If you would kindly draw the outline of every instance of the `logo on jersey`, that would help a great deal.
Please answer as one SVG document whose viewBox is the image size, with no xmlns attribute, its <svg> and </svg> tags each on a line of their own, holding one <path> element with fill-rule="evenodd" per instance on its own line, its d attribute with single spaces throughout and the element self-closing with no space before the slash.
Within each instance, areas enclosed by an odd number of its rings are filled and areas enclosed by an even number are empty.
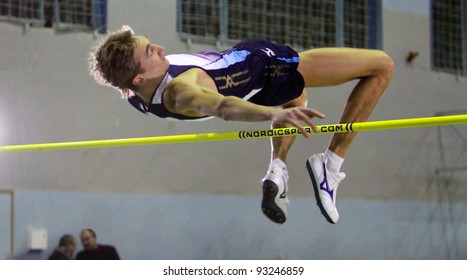
<svg viewBox="0 0 467 280">
<path fill-rule="evenodd" d="M 225 85 L 219 86 L 219 90 L 222 90 L 227 88 L 231 88 L 248 82 L 251 78 L 250 76 L 240 80 L 235 81 L 237 77 L 247 74 L 250 71 L 246 70 L 243 70 L 245 71 L 238 72 L 234 74 L 230 75 L 215 77 L 216 82 L 217 81 L 225 81 Z"/>
<path fill-rule="evenodd" d="M 283 75 L 287 75 L 290 73 L 281 71 L 284 69 L 290 68 L 290 65 L 269 65 L 271 66 L 266 66 L 267 72 L 266 70 L 266 75 L 268 75 L 274 77 L 278 77 Z"/>
<path fill-rule="evenodd" d="M 269 48 L 264 48 L 266 49 L 261 49 L 262 51 L 266 53 L 266 55 L 268 55 L 270 57 L 276 56 L 276 54 Z"/>
</svg>

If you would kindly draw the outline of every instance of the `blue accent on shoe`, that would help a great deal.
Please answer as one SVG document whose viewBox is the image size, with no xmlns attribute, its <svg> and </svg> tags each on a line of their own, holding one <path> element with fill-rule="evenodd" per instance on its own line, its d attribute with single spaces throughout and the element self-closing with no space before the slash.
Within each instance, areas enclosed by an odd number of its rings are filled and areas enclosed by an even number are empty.
<svg viewBox="0 0 467 280">
<path fill-rule="evenodd" d="M 319 193 L 318 184 L 313 173 L 313 170 L 311 166 L 309 161 L 307 159 L 306 166 L 311 179 L 315 196 L 316 201 L 319 208 L 322 214 L 329 223 L 334 224 L 336 223 L 331 219 L 331 218 L 324 208 L 320 198 Z"/>
<path fill-rule="evenodd" d="M 332 200 L 333 198 L 334 190 L 329 189 L 329 187 L 327 179 L 327 175 L 326 170 L 325 163 L 323 163 L 324 177 L 323 181 L 320 184 L 320 189 L 326 191 L 331 197 Z M 325 187 L 322 186 L 325 185 Z"/>
</svg>

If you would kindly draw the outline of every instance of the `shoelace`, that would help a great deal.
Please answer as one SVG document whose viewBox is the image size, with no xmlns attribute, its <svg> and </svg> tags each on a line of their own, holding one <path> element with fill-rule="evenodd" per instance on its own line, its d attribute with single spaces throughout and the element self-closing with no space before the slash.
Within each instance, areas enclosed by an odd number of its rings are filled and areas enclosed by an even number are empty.
<svg viewBox="0 0 467 280">
<path fill-rule="evenodd" d="M 333 172 L 328 171 L 327 173 L 335 180 L 336 183 L 337 181 L 337 184 L 341 183 L 342 180 L 345 179 L 345 173 L 341 172 L 340 174 L 344 174 L 340 176 L 342 176 L 342 178 L 338 178 Z M 336 188 L 337 190 L 337 187 Z"/>
</svg>

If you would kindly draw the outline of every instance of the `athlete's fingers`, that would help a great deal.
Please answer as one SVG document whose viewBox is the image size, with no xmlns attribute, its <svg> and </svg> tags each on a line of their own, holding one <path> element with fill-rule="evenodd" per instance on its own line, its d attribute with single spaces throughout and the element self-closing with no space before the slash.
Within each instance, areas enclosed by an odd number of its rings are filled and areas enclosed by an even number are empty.
<svg viewBox="0 0 467 280">
<path fill-rule="evenodd" d="M 321 113 L 313 109 L 302 108 L 307 110 L 301 113 L 305 116 L 302 119 L 306 124 L 310 126 L 315 133 L 317 133 L 319 132 L 317 127 L 312 120 L 313 116 L 314 117 L 324 118 L 324 114 Z"/>
<path fill-rule="evenodd" d="M 325 115 L 322 113 L 314 109 L 310 108 L 310 113 L 314 116 L 322 119 L 325 118 Z M 310 125 L 315 133 L 318 133 L 319 131 L 317 126 L 313 123 Z"/>
<path fill-rule="evenodd" d="M 303 124 L 310 126 L 315 133 L 318 133 L 319 131 L 317 127 L 314 123 L 312 119 L 314 117 L 323 118 L 325 115 L 313 109 L 309 108 L 297 107 L 292 108 L 286 109 L 280 112 L 274 119 L 274 120 L 279 122 L 288 123 L 293 126 L 298 128 L 301 133 L 307 138 L 310 138 L 310 133 L 304 128 Z"/>
<path fill-rule="evenodd" d="M 298 120 L 303 122 L 308 125 L 312 127 L 312 128 L 314 131 L 316 127 L 309 116 L 306 113 L 299 109 L 295 111 L 295 115 Z M 304 131 L 306 131 L 302 126 L 301 124 L 298 128 L 303 132 Z M 308 132 L 304 133 L 304 134 L 308 139 L 309 134 Z"/>
<path fill-rule="evenodd" d="M 301 121 L 303 121 L 308 124 L 310 124 L 310 118 L 300 110 L 294 110 L 290 112 L 293 114 L 294 118 L 292 118 L 288 121 L 294 126 L 297 127 L 300 131 L 306 138 L 310 138 L 310 135 L 308 131 L 301 125 Z"/>
<path fill-rule="evenodd" d="M 302 134 L 302 135 L 306 137 L 304 138 L 309 138 L 311 137 L 309 132 L 307 131 L 306 130 L 299 122 L 295 121 L 294 121 L 289 123 L 295 127 L 299 129 Z"/>
<path fill-rule="evenodd" d="M 318 128 L 317 127 L 312 120 L 312 117 L 314 116 L 309 117 L 311 116 L 305 115 L 303 112 L 302 114 L 306 117 L 302 119 L 307 125 L 311 127 L 314 132 L 316 133 L 318 132 Z"/>
<path fill-rule="evenodd" d="M 310 108 L 303 108 L 308 110 L 307 111 L 311 117 L 313 117 L 324 118 L 325 116 L 324 114 L 314 109 Z"/>
</svg>

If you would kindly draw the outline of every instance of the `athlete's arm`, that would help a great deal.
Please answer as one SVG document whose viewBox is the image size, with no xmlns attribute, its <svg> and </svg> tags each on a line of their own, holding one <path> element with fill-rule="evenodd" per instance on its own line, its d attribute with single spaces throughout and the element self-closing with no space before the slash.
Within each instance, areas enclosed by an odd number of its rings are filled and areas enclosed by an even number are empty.
<svg viewBox="0 0 467 280">
<path fill-rule="evenodd" d="M 298 107 L 286 109 L 257 105 L 234 96 L 224 96 L 206 87 L 200 85 L 199 82 L 206 73 L 200 69 L 195 68 L 189 70 L 173 79 L 168 85 L 164 97 L 164 104 L 170 112 L 190 116 L 213 116 L 221 118 L 225 120 L 252 122 L 264 121 L 271 120 L 290 124 L 301 129 L 304 135 L 308 137 L 308 133 L 302 128 L 302 122 L 306 125 L 310 126 L 316 131 L 316 127 L 312 121 L 313 117 L 323 118 L 324 115 L 310 108 L 302 108 Z"/>
</svg>

